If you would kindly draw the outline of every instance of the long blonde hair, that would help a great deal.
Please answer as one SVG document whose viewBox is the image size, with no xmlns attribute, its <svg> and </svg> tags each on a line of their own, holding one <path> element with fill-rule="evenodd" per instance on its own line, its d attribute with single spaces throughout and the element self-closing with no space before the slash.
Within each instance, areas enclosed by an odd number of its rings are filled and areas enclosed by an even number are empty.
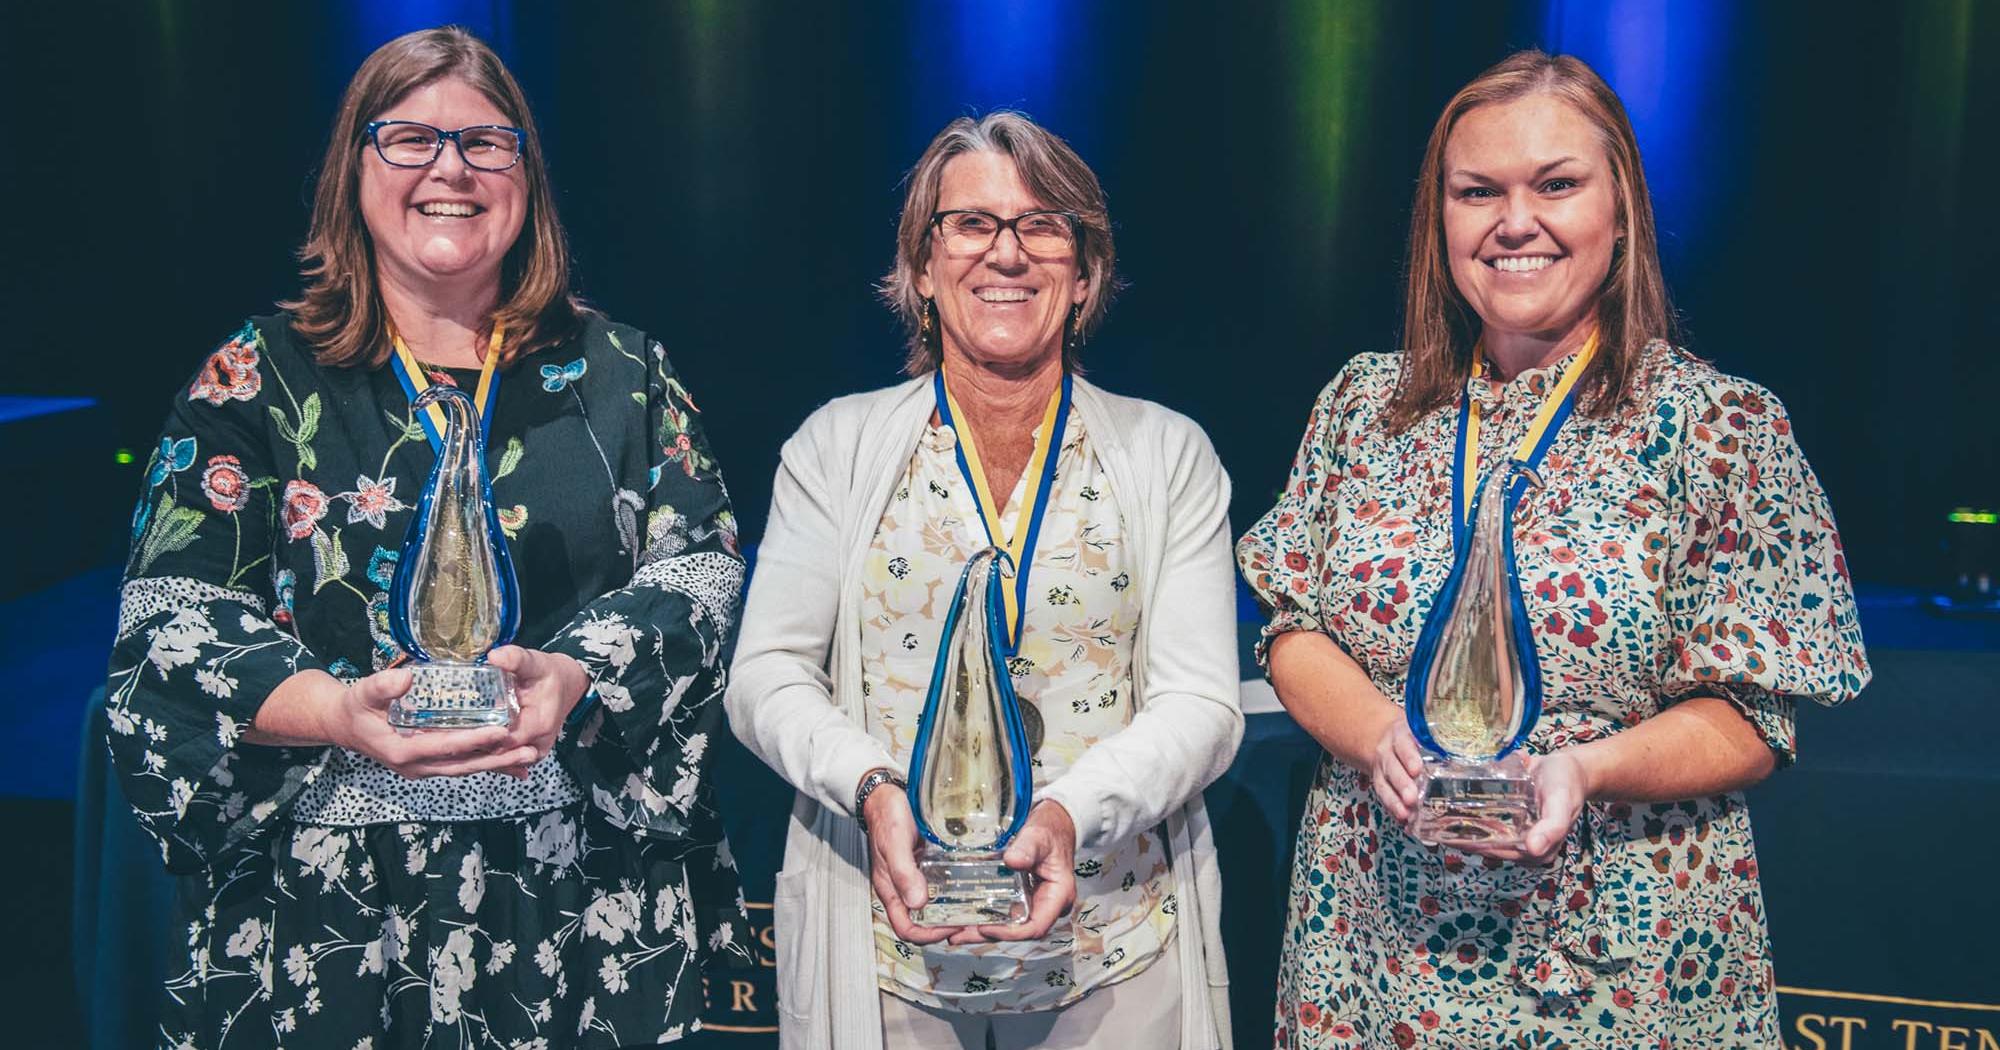
<svg viewBox="0 0 2000 1050">
<path fill-rule="evenodd" d="M 1472 109 L 1545 92 L 1568 103 L 1597 130 L 1610 166 L 1621 234 L 1596 305 L 1600 350 L 1578 383 L 1578 411 L 1601 418 L 1631 402 L 1646 344 L 1676 337 L 1676 327 L 1658 256 L 1654 214 L 1636 139 L 1622 102 L 1594 70 L 1576 58 L 1525 49 L 1482 72 L 1453 96 L 1432 129 L 1417 184 L 1410 229 L 1400 378 L 1384 420 L 1391 431 L 1403 431 L 1427 413 L 1456 399 L 1470 373 L 1481 322 L 1451 279 L 1443 229 L 1444 151 L 1455 124 Z"/>
</svg>

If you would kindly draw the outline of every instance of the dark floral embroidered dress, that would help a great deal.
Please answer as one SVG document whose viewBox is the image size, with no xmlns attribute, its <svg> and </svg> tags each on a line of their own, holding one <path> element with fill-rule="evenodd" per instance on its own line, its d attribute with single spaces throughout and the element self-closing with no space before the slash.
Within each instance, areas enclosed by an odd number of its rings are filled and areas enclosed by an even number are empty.
<svg viewBox="0 0 2000 1050">
<path fill-rule="evenodd" d="M 1298 831 L 1281 968 L 1275 1043 L 1281 1047 L 1779 1048 L 1770 945 L 1748 815 L 1741 792 L 1664 804 L 1590 803 L 1551 866 L 1514 865 L 1421 844 L 1387 820 L 1364 775 L 1324 757 Z M 1536 754 L 1612 735 L 1691 695 L 1719 696 L 1735 704 L 1785 763 L 1791 761 L 1797 700 L 1834 704 L 1855 695 L 1869 675 L 1844 557 L 1824 493 L 1799 450 L 1782 407 L 1769 393 L 1658 343 L 1647 348 L 1645 402 L 1624 418 L 1572 417 L 1540 468 L 1546 486 L 1523 499 L 1513 525 L 1519 577 L 1545 683 L 1544 712 L 1527 745 Z M 1399 435 L 1381 423 L 1398 376 L 1397 356 L 1365 353 L 1352 360 L 1318 398 L 1283 497 L 1238 543 L 1240 567 L 1272 618 L 1264 634 L 1322 630 L 1359 663 L 1384 695 L 1400 703 L 1415 640 L 1451 564 L 1451 480 L 1457 405 L 1436 410 Z M 1513 452 L 1564 363 L 1523 373 L 1498 390 L 1482 379 L 1467 384 L 1485 419 L 1478 454 L 1482 473 Z"/>
<path fill-rule="evenodd" d="M 292 673 L 316 668 L 348 681 L 384 667 L 399 654 L 388 632 L 387 596 L 403 534 L 435 456 L 390 371 L 320 367 L 280 317 L 255 319 L 209 357 L 174 404 L 135 515 L 108 686 L 111 753 L 130 801 L 181 883 L 179 926 L 189 950 L 168 981 L 160 1045 L 214 1050 L 267 1047 L 385 1050 L 391 1047 L 610 1047 L 675 1038 L 699 1027 L 702 960 L 748 949 L 741 894 L 706 776 L 706 752 L 725 727 L 720 698 L 743 572 L 726 493 L 688 397 L 659 346 L 638 332 L 592 317 L 577 340 L 527 356 L 502 375 L 487 448 L 492 487 L 517 571 L 523 608 L 518 643 L 576 657 L 592 674 L 600 701 L 526 781 L 495 774 L 407 781 L 363 756 L 331 748 L 256 746 L 240 739 L 265 696 Z M 470 387 L 477 373 L 437 369 L 432 379 Z"/>
</svg>

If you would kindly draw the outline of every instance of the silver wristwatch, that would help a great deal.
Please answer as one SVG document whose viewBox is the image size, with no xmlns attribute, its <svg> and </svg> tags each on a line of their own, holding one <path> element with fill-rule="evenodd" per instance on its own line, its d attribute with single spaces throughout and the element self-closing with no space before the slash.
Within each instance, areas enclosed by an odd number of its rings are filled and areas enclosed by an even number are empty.
<svg viewBox="0 0 2000 1050">
<path fill-rule="evenodd" d="M 856 819 L 862 821 L 865 830 L 866 824 L 863 814 L 866 801 L 875 790 L 886 783 L 892 783 L 899 789 L 905 788 L 907 784 L 905 777 L 894 769 L 883 767 L 873 770 L 863 777 L 857 788 L 854 803 L 854 814 Z"/>
</svg>

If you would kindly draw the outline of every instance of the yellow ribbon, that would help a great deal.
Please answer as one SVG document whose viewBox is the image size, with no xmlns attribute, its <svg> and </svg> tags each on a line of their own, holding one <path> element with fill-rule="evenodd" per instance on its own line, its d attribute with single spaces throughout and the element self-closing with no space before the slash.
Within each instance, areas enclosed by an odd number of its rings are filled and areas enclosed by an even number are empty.
<svg viewBox="0 0 2000 1050">
<path fill-rule="evenodd" d="M 1594 329 L 1583 347 L 1571 361 L 1547 396 L 1513 456 L 1514 460 L 1521 463 L 1531 462 L 1534 451 L 1551 422 L 1599 348 L 1599 334 Z M 1470 399 L 1464 431 L 1464 468 L 1461 479 L 1460 508 L 1469 519 L 1478 488 L 1478 460 L 1480 417 L 1478 399 Z M 1476 348 L 1472 372 L 1474 379 L 1483 378 L 1485 370 L 1483 348 Z"/>
<path fill-rule="evenodd" d="M 504 325 L 495 323 L 482 363 L 474 397 L 475 409 L 483 422 L 489 401 L 490 391 L 504 338 Z M 412 388 L 411 397 L 412 401 L 431 385 L 424 370 L 392 325 L 389 334 L 396 354 Z M 425 408 L 433 425 L 433 432 L 441 438 L 446 433 L 446 419 L 440 406 L 433 404 Z"/>
<path fill-rule="evenodd" d="M 947 381 L 944 386 L 954 429 L 989 542 L 1010 554 L 1016 573 L 1025 578 L 1029 571 L 1027 544 L 1035 524 L 1030 519 L 1037 511 L 1048 474 L 1044 467 L 1062 437 L 1054 432 L 1062 403 L 1063 385 L 1060 381 L 1048 400 L 1032 456 L 1023 473 L 1028 482 L 1010 535 L 1002 534 L 1001 508 L 992 494 L 969 424 Z M 1002 588 L 1009 647 L 1019 644 L 1021 614 L 1016 586 Z"/>
</svg>

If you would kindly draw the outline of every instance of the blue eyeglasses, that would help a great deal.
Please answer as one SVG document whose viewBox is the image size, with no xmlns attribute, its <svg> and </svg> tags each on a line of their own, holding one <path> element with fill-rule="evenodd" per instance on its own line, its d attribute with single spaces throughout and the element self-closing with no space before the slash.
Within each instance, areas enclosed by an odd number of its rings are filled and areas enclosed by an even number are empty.
<svg viewBox="0 0 2000 1050">
<path fill-rule="evenodd" d="M 365 126 L 365 132 L 383 162 L 397 168 L 424 168 L 436 162 L 447 139 L 453 142 L 466 166 L 485 171 L 506 171 L 518 164 L 525 150 L 525 131 L 517 126 L 482 125 L 446 130 L 413 121 L 372 121 Z"/>
</svg>

